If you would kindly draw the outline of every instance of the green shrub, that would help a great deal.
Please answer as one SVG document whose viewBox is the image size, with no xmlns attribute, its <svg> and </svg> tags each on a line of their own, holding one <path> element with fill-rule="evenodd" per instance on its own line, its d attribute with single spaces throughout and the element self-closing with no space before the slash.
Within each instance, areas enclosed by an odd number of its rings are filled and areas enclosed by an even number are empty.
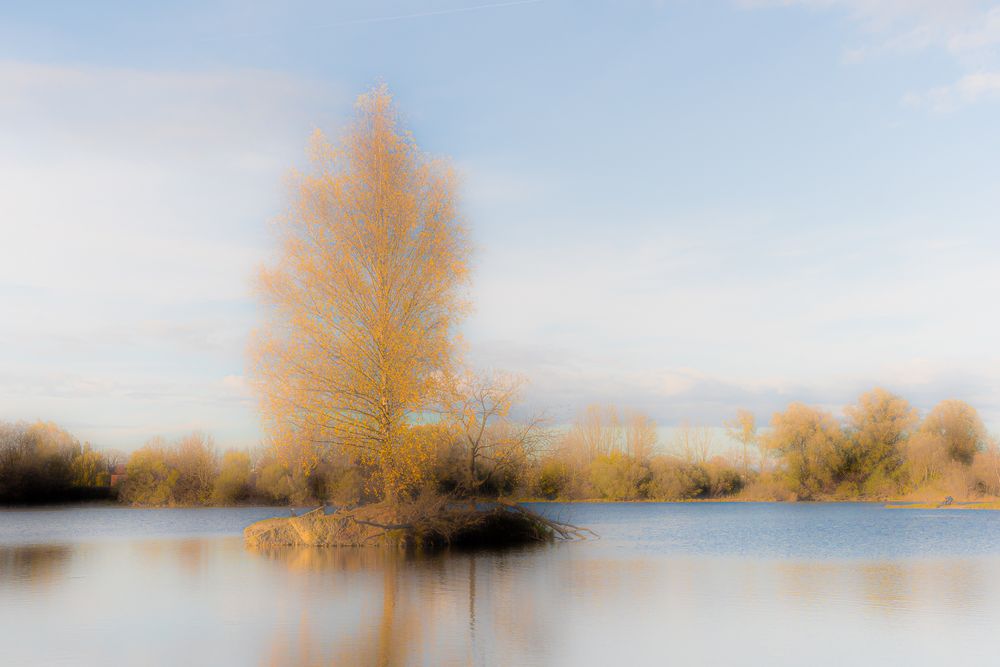
<svg viewBox="0 0 1000 667">
<path fill-rule="evenodd" d="M 159 441 L 154 441 L 131 454 L 126 467 L 126 476 L 121 489 L 121 499 L 125 502 L 136 505 L 164 506 L 173 503 L 175 486 L 180 474 L 168 464 L 168 454 L 163 444 Z"/>
<path fill-rule="evenodd" d="M 542 498 L 554 499 L 560 496 L 566 488 L 569 480 L 569 471 L 567 466 L 564 462 L 551 458 L 547 458 L 540 464 L 535 485 L 535 495 Z"/>
<path fill-rule="evenodd" d="M 684 500 L 708 497 L 711 492 L 711 481 L 708 473 L 703 466 L 686 462 L 676 458 L 663 456 L 655 458 L 650 463 L 651 472 L 650 479 L 647 485 L 647 496 L 652 499 L 663 500 Z"/>
<path fill-rule="evenodd" d="M 215 480 L 212 493 L 212 502 L 218 504 L 233 504 L 243 502 L 249 499 L 252 493 L 251 478 L 251 463 L 249 454 L 241 451 L 230 450 L 223 455 L 218 474 Z"/>
<path fill-rule="evenodd" d="M 618 451 L 596 457 L 591 466 L 591 482 L 594 488 L 601 498 L 612 500 L 633 500 L 639 498 L 649 479 L 649 470 L 639 461 L 632 457 Z"/>
</svg>

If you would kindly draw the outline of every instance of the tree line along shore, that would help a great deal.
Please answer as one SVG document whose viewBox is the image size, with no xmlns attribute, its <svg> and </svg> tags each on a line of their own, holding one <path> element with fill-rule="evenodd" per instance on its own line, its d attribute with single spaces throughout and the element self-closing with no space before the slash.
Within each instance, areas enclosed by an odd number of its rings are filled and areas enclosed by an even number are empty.
<svg viewBox="0 0 1000 667">
<path fill-rule="evenodd" d="M 567 501 L 802 500 L 938 500 L 947 496 L 963 501 L 987 501 L 1000 497 L 1000 452 L 972 405 L 956 400 L 942 401 L 922 417 L 904 399 L 880 388 L 864 394 L 840 416 L 796 402 L 774 415 L 766 428 L 758 429 L 754 415 L 742 410 L 725 426 L 725 444 L 716 428 L 681 426 L 663 443 L 655 422 L 644 413 L 607 406 L 589 406 L 568 426 L 550 427 L 535 419 L 523 422 L 500 410 L 481 430 L 443 423 L 419 425 L 430 445 L 423 490 L 445 495 Z M 157 437 L 129 454 L 93 448 L 52 423 L 0 423 L 0 503 L 10 505 L 107 500 L 134 506 L 186 506 L 259 504 L 308 506 L 317 504 L 354 505 L 374 500 L 366 482 L 371 470 L 341 451 L 309 466 L 273 448 L 217 450 L 210 437 L 195 432 L 171 442 Z M 488 406 L 497 395 L 514 396 L 505 389 L 481 401 Z"/>
<path fill-rule="evenodd" d="M 334 142 L 317 132 L 310 145 L 311 166 L 290 178 L 287 211 L 275 222 L 276 253 L 256 277 L 262 324 L 251 338 L 247 376 L 257 400 L 266 447 L 218 452 L 209 437 L 195 433 L 170 442 L 156 438 L 127 455 L 95 449 L 50 423 L 0 425 L 0 504 L 105 498 L 140 507 L 243 503 L 371 505 L 362 525 L 426 527 L 447 516 L 451 525 L 471 525 L 490 518 L 476 513 L 481 501 L 511 499 L 691 500 L 695 499 L 836 500 L 935 497 L 975 498 L 1000 496 L 1000 457 L 975 408 L 959 400 L 944 400 L 922 416 L 903 398 L 881 388 L 867 392 L 840 414 L 793 402 L 759 429 L 753 413 L 741 410 L 726 426 L 725 446 L 716 428 L 683 426 L 661 443 L 656 422 L 641 411 L 605 406 L 588 406 L 570 424 L 557 424 L 523 406 L 524 379 L 501 371 L 475 371 L 466 361 L 459 333 L 470 306 L 472 245 L 458 190 L 460 181 L 448 160 L 422 152 L 402 122 L 386 85 L 359 96 L 354 120 Z M 524 528 L 561 531 L 532 516 Z"/>
</svg>

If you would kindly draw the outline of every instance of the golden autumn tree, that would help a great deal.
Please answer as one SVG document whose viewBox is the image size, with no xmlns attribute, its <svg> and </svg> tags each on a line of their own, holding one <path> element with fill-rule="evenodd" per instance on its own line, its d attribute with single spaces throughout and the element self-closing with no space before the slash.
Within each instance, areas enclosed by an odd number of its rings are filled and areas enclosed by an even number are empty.
<svg viewBox="0 0 1000 667">
<path fill-rule="evenodd" d="M 920 427 L 921 431 L 937 436 L 941 439 L 951 459 L 965 465 L 971 465 L 977 451 L 984 449 L 988 440 L 986 429 L 976 409 L 964 401 L 952 399 L 942 401 L 935 405 L 925 418 Z"/>
<path fill-rule="evenodd" d="M 869 487 L 879 482 L 894 477 L 905 462 L 905 443 L 919 421 L 918 413 L 906 400 L 882 388 L 876 388 L 861 395 L 856 405 L 846 406 L 845 411 L 849 428 L 849 446 L 845 449 L 841 474 L 862 488 L 866 480 Z"/>
<path fill-rule="evenodd" d="M 464 289 L 468 279 L 469 242 L 456 206 L 456 178 L 448 164 L 425 156 L 401 125 L 389 91 L 382 85 L 359 97 L 356 118 L 335 146 L 317 133 L 312 142 L 313 170 L 295 177 L 289 213 L 279 221 L 280 256 L 276 264 L 262 271 L 259 281 L 267 318 L 254 346 L 254 372 L 266 431 L 281 453 L 304 466 L 314 465 L 332 450 L 348 451 L 371 471 L 371 491 L 391 501 L 419 484 L 431 446 L 413 425 L 439 404 L 445 378 L 454 376 L 456 327 L 465 310 Z"/>
<path fill-rule="evenodd" d="M 796 402 L 789 405 L 784 412 L 774 414 L 771 421 L 771 428 L 766 437 L 770 448 L 782 455 L 786 467 L 785 472 L 792 491 L 801 499 L 812 499 L 833 491 L 844 442 L 844 435 L 838 420 L 827 411 Z"/>
</svg>

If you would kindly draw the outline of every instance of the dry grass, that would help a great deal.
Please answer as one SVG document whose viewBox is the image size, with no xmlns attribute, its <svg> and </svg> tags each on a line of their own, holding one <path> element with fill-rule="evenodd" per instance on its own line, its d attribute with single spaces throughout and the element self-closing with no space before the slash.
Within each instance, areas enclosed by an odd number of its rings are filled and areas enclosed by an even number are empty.
<svg viewBox="0 0 1000 667">
<path fill-rule="evenodd" d="M 244 531 L 245 542 L 252 547 L 289 546 L 375 546 L 405 549 L 432 549 L 450 546 L 471 547 L 498 547 L 552 541 L 558 539 L 586 539 L 594 534 L 587 529 L 551 520 L 518 504 L 503 501 L 465 502 L 459 503 L 442 496 L 425 496 L 413 502 L 399 505 L 376 504 L 341 510 L 327 515 L 322 508 L 299 516 L 268 519 L 250 525 Z"/>
</svg>

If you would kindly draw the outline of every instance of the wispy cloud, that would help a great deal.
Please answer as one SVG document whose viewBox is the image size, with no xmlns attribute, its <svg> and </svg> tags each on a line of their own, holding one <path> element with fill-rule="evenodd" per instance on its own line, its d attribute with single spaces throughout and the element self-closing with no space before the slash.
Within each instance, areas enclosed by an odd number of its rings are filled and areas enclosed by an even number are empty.
<svg viewBox="0 0 1000 667">
<path fill-rule="evenodd" d="M 468 329 L 471 360 L 479 366 L 506 368 L 530 377 L 530 400 L 563 421 L 588 402 L 613 402 L 643 408 L 667 426 L 687 419 L 717 425 L 744 406 L 765 418 L 794 399 L 839 408 L 873 386 L 886 385 L 925 409 L 944 398 L 963 397 L 974 402 L 991 424 L 1000 424 L 1000 397 L 989 387 L 1000 379 L 1000 368 L 994 362 L 992 334 L 1000 322 L 988 304 L 1000 276 L 982 232 L 968 223 L 945 230 L 931 215 L 923 220 L 909 216 L 893 221 L 874 214 L 853 224 L 813 224 L 810 218 L 788 226 L 744 210 L 654 222 L 600 225 L 576 218 L 570 235 L 496 239 L 481 251 L 475 298 L 476 310 Z M 509 185 L 523 211 L 534 207 L 531 190 Z M 566 227 L 552 219 L 525 226 L 537 230 Z"/>
<path fill-rule="evenodd" d="M 908 104 L 915 106 L 925 106 L 937 112 L 948 112 L 979 101 L 994 99 L 1000 99 L 1000 71 L 968 74 L 960 78 L 957 82 L 921 93 L 910 93 L 903 100 Z"/>
<path fill-rule="evenodd" d="M 0 287 L 6 315 L 0 319 L 0 418 L 41 417 L 86 425 L 79 435 L 105 444 L 128 445 L 123 434 L 153 434 L 181 423 L 201 423 L 225 442 L 253 437 L 256 420 L 236 379 L 242 372 L 246 334 L 252 326 L 251 275 L 267 251 L 266 221 L 280 211 L 283 176 L 300 159 L 310 129 L 347 101 L 336 88 L 278 73 L 250 70 L 162 71 L 1 61 L 0 72 L 0 217 L 4 225 L 0 248 Z"/>
<path fill-rule="evenodd" d="M 858 43 L 845 47 L 844 58 L 849 63 L 860 63 L 883 56 L 903 56 L 929 50 L 936 50 L 947 55 L 964 74 L 956 81 L 924 91 L 911 91 L 903 100 L 910 105 L 926 106 L 936 111 L 952 111 L 967 105 L 996 98 L 1000 73 L 1000 4 L 992 0 L 817 0 L 738 0 L 738 4 L 746 8 L 785 7 L 799 6 L 815 9 L 846 12 L 859 28 Z"/>
</svg>

